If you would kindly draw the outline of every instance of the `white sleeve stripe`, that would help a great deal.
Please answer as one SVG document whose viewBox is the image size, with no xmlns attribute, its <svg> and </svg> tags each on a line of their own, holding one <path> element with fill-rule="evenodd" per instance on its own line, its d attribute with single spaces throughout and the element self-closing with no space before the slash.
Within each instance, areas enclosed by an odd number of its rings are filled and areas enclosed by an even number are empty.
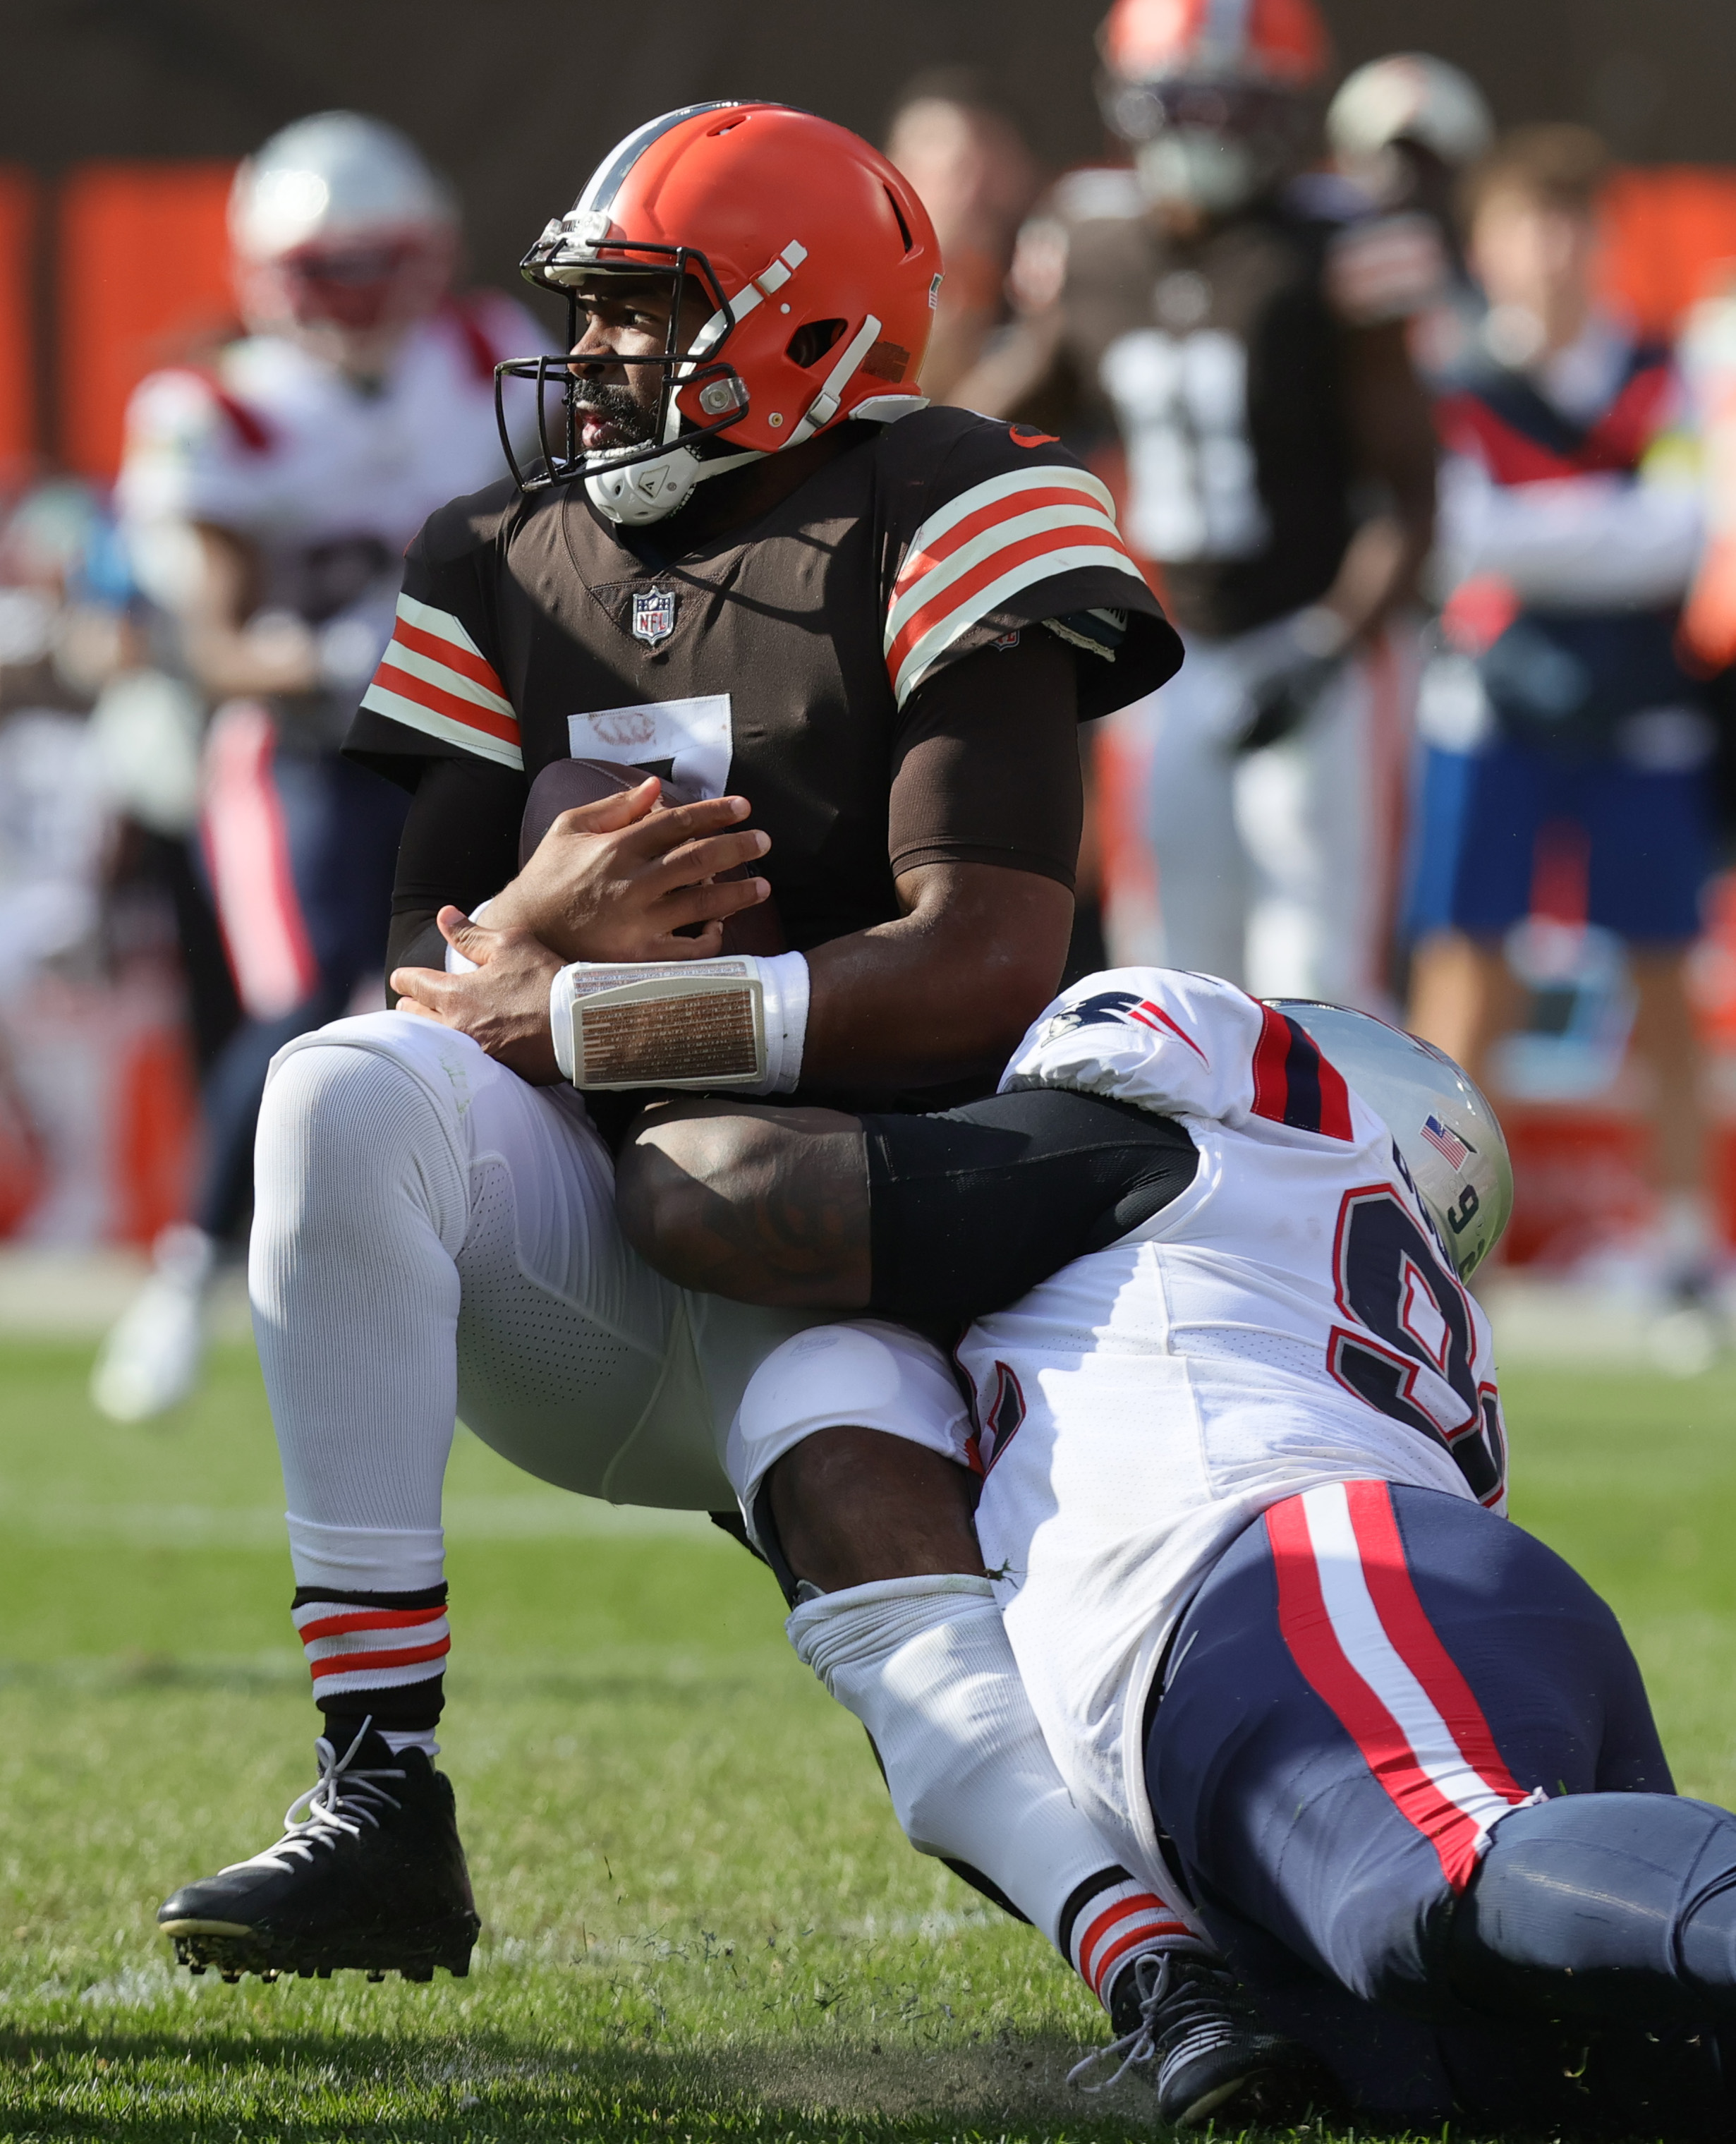
<svg viewBox="0 0 1736 2144">
<path fill-rule="evenodd" d="M 515 719 L 516 712 L 508 700 L 485 688 L 452 668 L 408 647 L 404 642 L 395 639 L 389 643 L 382 661 L 409 675 L 419 677 L 449 695 L 468 701 L 494 713 Z"/>
<path fill-rule="evenodd" d="M 1144 576 L 1119 543 L 1075 545 L 1049 552 L 1019 564 L 965 600 L 915 641 L 893 680 L 897 705 L 900 708 L 935 660 L 964 633 L 1017 592 L 1036 583 L 1079 570 L 1103 568 L 1124 572 L 1144 586 Z"/>
<path fill-rule="evenodd" d="M 1405 1754 L 1436 1793 L 1467 1820 L 1479 1844 L 1493 1823 L 1515 1806 L 1515 1796 L 1486 1775 L 1447 1720 L 1386 1627 L 1371 1596 L 1345 1485 L 1342 1481 L 1305 1491 L 1300 1500 L 1327 1620 L 1347 1663 L 1383 1708 L 1406 1746 Z M 1392 1764 L 1382 1783 L 1396 1801 L 1394 1779 L 1403 1784 L 1398 1764 Z"/>
<path fill-rule="evenodd" d="M 399 593 L 396 613 L 409 623 L 461 649 L 485 663 L 488 658 L 455 616 L 446 611 L 422 602 L 404 593 Z"/>
<path fill-rule="evenodd" d="M 1077 529 L 1082 538 L 1103 538 L 1118 545 L 1119 537 L 1112 520 L 1092 506 L 1053 505 L 1010 516 L 981 531 L 923 573 L 899 594 L 888 614 L 884 637 L 884 651 L 889 653 L 905 623 L 967 573 L 999 551 L 1048 530 Z"/>
<path fill-rule="evenodd" d="M 442 1672 L 442 1660 L 389 1667 L 378 1665 L 329 1672 L 320 1679 L 317 1690 L 322 1698 L 402 1687 L 433 1679 Z"/>
<path fill-rule="evenodd" d="M 469 752 L 522 772 L 524 764 L 519 746 L 491 736 L 478 728 L 438 713 L 389 690 L 376 681 L 370 686 L 360 702 L 361 707 L 447 742 L 459 745 Z"/>
<path fill-rule="evenodd" d="M 1114 524 L 1114 512 L 1112 495 L 1103 482 L 1082 469 L 1052 464 L 1036 464 L 1028 469 L 1014 470 L 979 484 L 940 507 L 917 528 L 905 555 L 907 561 L 916 559 L 961 521 L 996 501 L 1031 489 L 1070 489 L 1080 491 L 1094 500 Z"/>
</svg>

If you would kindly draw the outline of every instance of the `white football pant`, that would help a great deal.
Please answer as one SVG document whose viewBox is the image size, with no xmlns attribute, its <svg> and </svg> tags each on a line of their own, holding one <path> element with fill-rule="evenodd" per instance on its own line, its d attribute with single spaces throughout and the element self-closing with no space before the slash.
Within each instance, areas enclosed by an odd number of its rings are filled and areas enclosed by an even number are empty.
<svg viewBox="0 0 1736 2144">
<path fill-rule="evenodd" d="M 651 1270 L 623 1241 L 615 1217 L 611 1159 L 573 1089 L 528 1086 L 462 1035 L 405 1013 L 345 1019 L 293 1042 L 275 1060 L 260 1120 L 250 1282 L 258 1346 L 282 1457 L 297 1585 L 384 1592 L 419 1591 L 444 1579 L 440 1496 L 456 1416 L 515 1466 L 563 1487 L 611 1500 L 705 1510 L 734 1501 L 722 1455 L 740 1398 L 757 1363 L 815 1318 L 751 1308 L 678 1289 Z M 1080 1963 L 1064 1908 L 1114 1858 L 1073 1806 L 1048 1755 L 985 1581 L 957 1579 L 860 1587 L 826 1597 L 823 1675 L 874 1734 L 898 1813 L 921 1849 L 970 1863 Z M 881 1392 L 840 1390 L 830 1420 L 909 1434 L 895 1377 Z M 1129 1929 L 1156 1912 L 1118 1903 Z"/>
<path fill-rule="evenodd" d="M 1160 937 L 1155 963 L 1220 976 L 1262 996 L 1314 997 L 1391 1014 L 1387 974 L 1401 868 L 1416 667 L 1414 632 L 1391 627 L 1374 649 L 1346 662 L 1292 735 L 1258 751 L 1238 756 L 1232 742 L 1249 717 L 1234 641 L 1188 639 L 1183 668 L 1153 697 L 1146 829 L 1157 869 Z"/>
</svg>

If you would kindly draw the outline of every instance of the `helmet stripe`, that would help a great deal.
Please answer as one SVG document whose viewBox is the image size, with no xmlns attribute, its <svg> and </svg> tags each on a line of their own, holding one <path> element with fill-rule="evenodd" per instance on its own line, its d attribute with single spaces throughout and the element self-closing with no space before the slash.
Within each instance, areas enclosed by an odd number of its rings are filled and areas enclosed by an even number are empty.
<svg viewBox="0 0 1736 2144">
<path fill-rule="evenodd" d="M 1209 0 L 1201 42 L 1200 58 L 1209 68 L 1229 71 L 1238 69 L 1248 56 L 1251 7 L 1249 0 Z"/>
<path fill-rule="evenodd" d="M 573 213 L 610 211 L 619 189 L 642 155 L 651 145 L 682 122 L 698 114 L 738 107 L 736 100 L 715 100 L 677 109 L 643 124 L 618 144 L 591 176 L 574 206 Z"/>
</svg>

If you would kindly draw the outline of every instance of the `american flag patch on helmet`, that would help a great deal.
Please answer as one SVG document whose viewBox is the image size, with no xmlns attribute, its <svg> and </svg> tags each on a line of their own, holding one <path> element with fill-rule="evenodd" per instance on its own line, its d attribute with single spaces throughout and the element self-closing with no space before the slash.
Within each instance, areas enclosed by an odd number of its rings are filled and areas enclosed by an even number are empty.
<svg viewBox="0 0 1736 2144">
<path fill-rule="evenodd" d="M 1456 1171 L 1461 1168 L 1468 1154 L 1475 1150 L 1469 1143 L 1443 1124 L 1438 1117 L 1431 1114 L 1426 1119 L 1421 1134 L 1449 1164 Z"/>
</svg>

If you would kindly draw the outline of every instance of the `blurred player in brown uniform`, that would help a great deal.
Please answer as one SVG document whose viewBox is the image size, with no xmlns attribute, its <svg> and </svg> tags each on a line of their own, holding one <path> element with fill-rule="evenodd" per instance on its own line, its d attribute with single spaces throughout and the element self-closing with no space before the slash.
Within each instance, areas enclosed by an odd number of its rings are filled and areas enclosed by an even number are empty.
<svg viewBox="0 0 1736 2144">
<path fill-rule="evenodd" d="M 1133 170 L 1076 172 L 1058 186 L 1028 244 L 1053 293 L 957 391 L 973 407 L 1064 429 L 1082 450 L 1118 442 L 1125 454 L 1128 542 L 1156 567 L 1189 648 L 1186 671 L 1158 702 L 1146 824 L 1158 870 L 1164 960 L 1275 991 L 1382 1004 L 1407 740 L 1406 679 L 1382 628 L 1409 595 L 1431 538 L 1435 454 L 1428 410 L 1406 349 L 1406 320 L 1440 285 L 1441 250 L 1424 225 L 1343 215 L 1343 195 L 1292 183 L 1310 152 L 1329 47 L 1311 0 L 1118 0 L 1102 32 L 1105 116 L 1135 154 Z M 1014 279 L 1040 299 L 1042 275 L 1026 264 Z"/>
</svg>

